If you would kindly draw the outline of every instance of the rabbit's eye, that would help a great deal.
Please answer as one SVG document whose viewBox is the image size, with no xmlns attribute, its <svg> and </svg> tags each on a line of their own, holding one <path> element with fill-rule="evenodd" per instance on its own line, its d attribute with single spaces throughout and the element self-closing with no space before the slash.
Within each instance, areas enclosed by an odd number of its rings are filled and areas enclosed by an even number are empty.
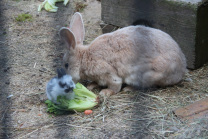
<svg viewBox="0 0 208 139">
<path fill-rule="evenodd" d="M 66 63 L 65 66 L 66 70 L 68 67 L 68 63 Z"/>
<path fill-rule="evenodd" d="M 60 87 L 64 88 L 66 84 L 66 83 L 59 82 Z"/>
</svg>

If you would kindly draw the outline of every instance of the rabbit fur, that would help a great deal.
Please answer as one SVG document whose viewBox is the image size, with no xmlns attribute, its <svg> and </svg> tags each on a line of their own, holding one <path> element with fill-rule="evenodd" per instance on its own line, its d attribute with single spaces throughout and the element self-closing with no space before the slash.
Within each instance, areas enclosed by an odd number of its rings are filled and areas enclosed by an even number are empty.
<svg viewBox="0 0 208 139">
<path fill-rule="evenodd" d="M 48 99 L 57 104 L 57 97 L 60 96 L 64 96 L 68 99 L 73 99 L 74 97 L 73 87 L 74 89 L 75 87 L 75 85 L 73 81 L 71 76 L 66 74 L 64 69 L 57 69 L 58 76 L 53 78 L 47 83 L 46 90 L 46 94 Z"/>
<path fill-rule="evenodd" d="M 63 58 L 64 62 L 68 64 L 67 71 L 72 77 L 75 82 L 86 79 L 96 82 L 99 86 L 105 86 L 109 87 L 103 91 L 110 90 L 116 93 L 120 91 L 123 83 L 132 86 L 142 87 L 165 86 L 173 85 L 181 81 L 186 71 L 186 61 L 185 57 L 177 43 L 173 39 L 173 38 L 166 33 L 160 30 L 139 25 L 135 26 L 128 26 L 113 32 L 102 35 L 98 37 L 88 45 L 83 45 L 83 43 L 85 32 L 81 14 L 77 12 L 73 16 L 69 28 L 63 27 L 60 30 L 59 35 L 66 43 L 66 47 L 67 49 Z"/>
</svg>

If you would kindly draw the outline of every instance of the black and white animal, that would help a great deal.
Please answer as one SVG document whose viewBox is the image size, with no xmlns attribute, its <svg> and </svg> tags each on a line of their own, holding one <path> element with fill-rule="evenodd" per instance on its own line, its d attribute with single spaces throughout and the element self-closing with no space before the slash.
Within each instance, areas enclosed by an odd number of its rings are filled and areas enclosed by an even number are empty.
<svg viewBox="0 0 208 139">
<path fill-rule="evenodd" d="M 74 94 L 73 90 L 75 87 L 75 85 L 73 81 L 71 76 L 66 74 L 65 70 L 61 68 L 62 69 L 57 69 L 58 76 L 53 78 L 47 83 L 46 90 L 46 94 L 48 99 L 55 103 L 57 103 L 57 96 L 66 96 L 67 99 L 72 99 L 74 98 Z"/>
</svg>

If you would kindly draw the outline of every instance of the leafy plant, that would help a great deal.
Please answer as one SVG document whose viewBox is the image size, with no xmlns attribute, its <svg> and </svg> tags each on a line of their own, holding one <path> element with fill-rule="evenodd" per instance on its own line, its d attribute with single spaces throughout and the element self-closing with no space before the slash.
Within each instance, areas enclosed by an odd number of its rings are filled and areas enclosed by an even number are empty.
<svg viewBox="0 0 208 139">
<path fill-rule="evenodd" d="M 31 14 L 20 14 L 14 19 L 19 22 L 32 21 L 32 17 L 33 18 Z"/>
<path fill-rule="evenodd" d="M 65 7 L 69 1 L 70 0 L 45 0 L 40 6 L 39 4 L 38 11 L 41 11 L 43 7 L 44 7 L 46 11 L 51 12 L 57 12 L 58 8 L 59 7 L 55 6 L 55 3 L 58 2 L 64 2 Z"/>
</svg>

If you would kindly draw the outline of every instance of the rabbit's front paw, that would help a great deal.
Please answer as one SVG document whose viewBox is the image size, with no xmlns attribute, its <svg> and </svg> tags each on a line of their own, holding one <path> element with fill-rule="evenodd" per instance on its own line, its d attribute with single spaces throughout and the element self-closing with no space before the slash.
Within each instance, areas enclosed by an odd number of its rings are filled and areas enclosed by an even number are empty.
<svg viewBox="0 0 208 139">
<path fill-rule="evenodd" d="M 116 93 L 112 90 L 110 89 L 102 89 L 99 94 L 100 94 L 100 96 L 104 97 L 108 97 Z"/>
</svg>

